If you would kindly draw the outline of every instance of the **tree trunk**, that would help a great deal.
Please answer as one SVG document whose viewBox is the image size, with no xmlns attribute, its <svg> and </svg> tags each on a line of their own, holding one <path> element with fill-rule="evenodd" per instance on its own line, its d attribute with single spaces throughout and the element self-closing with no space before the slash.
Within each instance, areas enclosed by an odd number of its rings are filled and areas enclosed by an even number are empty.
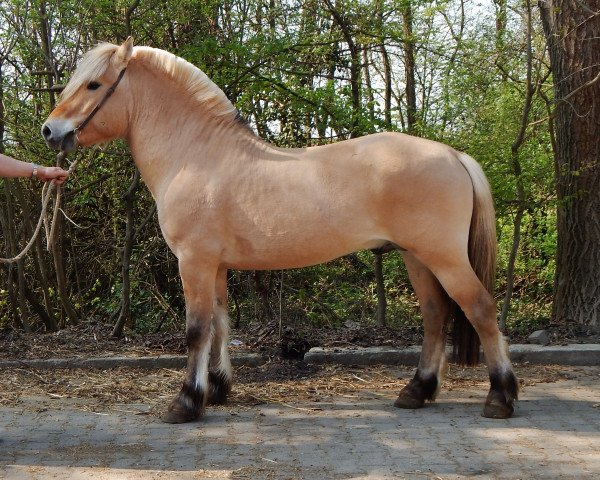
<svg viewBox="0 0 600 480">
<path fill-rule="evenodd" d="M 7 209 L 7 214 L 10 224 L 5 226 L 4 231 L 7 237 L 7 242 L 9 246 L 9 256 L 12 257 L 19 253 L 18 235 L 17 228 L 13 231 L 12 227 L 16 225 L 15 218 L 16 220 L 14 197 L 12 190 L 12 186 L 10 182 L 6 182 L 4 186 L 5 198 Z M 13 310 L 18 306 L 19 314 L 19 320 L 26 332 L 30 331 L 29 313 L 27 309 L 25 291 L 26 287 L 25 278 L 24 259 L 21 259 L 16 262 L 17 271 L 17 275 L 14 279 L 17 288 L 18 294 Z M 11 266 L 9 266 L 9 273 L 11 270 Z M 9 281 L 14 280 L 10 278 Z"/>
<path fill-rule="evenodd" d="M 386 47 L 383 42 L 380 47 L 381 51 L 384 71 L 384 83 L 385 87 L 384 94 L 384 116 L 386 125 L 391 129 L 392 127 L 392 114 L 391 110 L 392 94 L 392 75 L 391 64 L 388 53 Z"/>
<path fill-rule="evenodd" d="M 600 106 L 600 16 L 576 0 L 541 0 L 539 4 L 549 51 L 554 84 L 555 106 L 554 117 L 556 141 L 555 159 L 557 176 L 556 180 L 558 201 L 557 224 L 558 237 L 553 316 L 556 322 L 574 322 L 588 326 L 597 332 L 600 328 Z M 592 2 L 593 9 L 598 10 L 598 2 Z"/>
<path fill-rule="evenodd" d="M 56 218 L 55 223 L 57 221 L 55 238 L 52 244 L 51 249 L 55 267 L 57 287 L 61 304 L 72 325 L 79 324 L 79 318 L 70 300 L 69 290 L 67 284 L 68 283 L 64 267 L 65 263 L 63 253 L 63 216 L 59 214 Z M 61 328 L 66 327 L 66 322 L 63 316 L 61 320 Z"/>
<path fill-rule="evenodd" d="M 134 0 L 134 2 L 127 8 L 125 16 L 126 37 L 127 37 L 131 36 L 133 32 L 132 29 L 131 23 L 132 17 L 136 9 L 137 9 L 141 2 L 141 0 Z"/>
<path fill-rule="evenodd" d="M 66 266 L 63 253 L 63 220 L 61 215 L 58 215 L 56 219 L 55 232 L 56 230 L 55 238 L 51 248 L 55 268 L 57 289 L 59 294 L 60 301 L 64 311 L 72 324 L 77 324 L 79 320 L 78 316 L 70 300 L 67 276 L 65 270 Z M 39 34 L 46 62 L 47 72 L 47 86 L 49 93 L 50 110 L 55 108 L 55 96 L 52 87 L 59 78 L 58 72 L 55 66 L 54 56 L 52 51 L 51 32 L 46 6 L 46 1 L 44 0 L 39 3 Z M 61 327 L 65 327 L 66 323 L 64 317 L 61 320 Z M 61 188 L 60 185 L 57 190 Z"/>
<path fill-rule="evenodd" d="M 45 308 L 39 303 L 35 297 L 35 292 L 29 289 L 25 282 L 23 291 L 33 310 L 44 324 L 47 331 L 53 332 L 58 330 L 58 325 L 53 315 L 49 298 L 49 289 L 43 256 L 41 253 L 42 247 L 41 237 L 37 236 L 33 251 L 37 254 L 32 256 L 32 266 L 39 284 L 42 291 Z M 26 245 L 33 233 L 35 227 L 33 218 L 35 215 L 31 210 L 26 196 L 23 191 L 19 182 L 15 183 L 14 193 L 21 207 L 23 218 L 23 226 L 22 245 Z"/>
<path fill-rule="evenodd" d="M 413 32 L 412 28 L 413 22 L 412 7 L 410 1 L 402 8 L 403 24 L 404 46 L 405 81 L 406 85 L 407 122 L 407 133 L 412 134 L 416 133 L 415 132 L 417 107 L 416 100 L 415 58 Z"/>
<path fill-rule="evenodd" d="M 122 271 L 122 291 L 119 316 L 112 332 L 112 336 L 119 337 L 122 335 L 124 327 L 127 321 L 131 321 L 130 269 L 131 257 L 135 241 L 134 210 L 135 193 L 139 186 L 140 180 L 140 171 L 136 169 L 132 182 L 124 196 L 126 207 L 126 218 L 127 218 L 124 250 L 123 248 Z"/>
<path fill-rule="evenodd" d="M 350 52 L 350 81 L 352 104 L 352 121 L 350 134 L 350 138 L 355 138 L 362 135 L 360 121 L 362 114 L 360 74 L 361 70 L 360 45 L 357 44 L 353 35 L 353 27 L 350 21 L 348 21 L 341 11 L 337 9 L 337 4 L 334 6 L 331 0 L 324 0 L 336 23 L 339 27 Z"/>
<path fill-rule="evenodd" d="M 532 35 L 532 9 L 529 0 L 524 4 L 526 23 L 527 27 L 526 32 L 527 72 L 526 77 L 524 106 L 521 115 L 521 123 L 516 138 L 511 147 L 511 164 L 516 182 L 516 209 L 513 228 L 513 239 L 507 267 L 507 285 L 498 326 L 503 333 L 506 329 L 506 322 L 514 287 L 514 277 L 521 236 L 521 226 L 524 213 L 527 206 L 527 202 L 523 180 L 521 163 L 519 157 L 519 152 L 525 141 L 525 136 L 529 120 L 529 114 L 532 106 L 533 98 L 536 88 L 533 84 L 532 73 L 533 68 Z"/>
<path fill-rule="evenodd" d="M 507 0 L 493 0 L 495 8 L 496 32 L 495 46 L 498 57 L 496 61 L 501 67 L 501 77 L 504 83 L 508 78 L 505 67 L 508 54 L 506 47 L 507 21 L 508 17 L 507 13 L 508 9 Z"/>
<path fill-rule="evenodd" d="M 265 284 L 266 271 L 255 270 L 253 275 L 254 281 L 254 291 L 256 296 L 260 298 L 260 302 L 255 303 L 256 308 L 255 317 L 261 320 L 263 319 L 270 320 L 273 318 L 273 312 L 269 300 L 269 294 L 271 285 L 270 278 L 268 280 L 268 284 Z"/>
<path fill-rule="evenodd" d="M 40 25 L 40 29 L 39 33 L 41 38 L 42 47 L 43 51 L 46 56 L 47 70 L 46 78 L 50 104 L 50 109 L 53 110 L 55 106 L 55 93 L 53 89 L 55 77 L 58 80 L 58 75 L 54 66 L 51 44 L 51 35 L 45 1 L 41 1 L 39 7 Z"/>
<path fill-rule="evenodd" d="M 364 88 L 366 95 L 368 103 L 368 108 L 369 118 L 371 125 L 369 129 L 369 133 L 373 133 L 372 125 L 375 121 L 375 101 L 371 77 L 369 67 L 370 69 L 370 61 L 367 47 L 365 45 L 362 49 L 363 67 L 365 84 L 363 88 Z"/>
<path fill-rule="evenodd" d="M 379 326 L 386 326 L 386 317 L 387 303 L 384 280 L 383 269 L 383 254 L 380 252 L 374 252 L 375 256 L 375 260 L 374 269 L 376 280 L 377 306 L 376 321 Z"/>
</svg>

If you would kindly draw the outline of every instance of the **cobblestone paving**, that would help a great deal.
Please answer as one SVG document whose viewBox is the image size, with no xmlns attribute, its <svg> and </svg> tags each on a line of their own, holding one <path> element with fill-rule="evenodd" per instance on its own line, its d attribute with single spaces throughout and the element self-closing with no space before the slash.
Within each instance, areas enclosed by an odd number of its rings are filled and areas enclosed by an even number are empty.
<svg viewBox="0 0 600 480">
<path fill-rule="evenodd" d="M 515 417 L 508 420 L 491 420 L 480 417 L 484 391 L 469 389 L 441 392 L 437 402 L 417 411 L 398 410 L 393 407 L 391 398 L 366 393 L 353 398 L 336 397 L 331 403 L 211 408 L 203 421 L 184 425 L 162 424 L 141 405 L 125 405 L 101 414 L 88 412 L 75 402 L 56 401 L 56 407 L 36 408 L 36 398 L 29 398 L 17 408 L 0 408 L 0 479 L 91 479 L 112 480 L 228 478 L 241 479 L 450 479 L 474 478 L 481 479 L 600 479 L 600 367 L 584 368 L 572 379 L 529 386 L 522 392 Z"/>
</svg>

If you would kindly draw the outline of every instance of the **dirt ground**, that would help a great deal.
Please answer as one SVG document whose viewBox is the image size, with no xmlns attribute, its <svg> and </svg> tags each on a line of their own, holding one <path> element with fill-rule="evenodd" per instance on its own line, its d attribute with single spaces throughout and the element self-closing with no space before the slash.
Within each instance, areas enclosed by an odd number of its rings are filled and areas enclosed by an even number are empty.
<svg viewBox="0 0 600 480">
<path fill-rule="evenodd" d="M 392 345 L 399 346 L 421 342 L 422 338 L 417 328 L 402 332 L 392 329 L 358 328 L 352 325 L 342 331 L 327 332 L 312 330 L 300 333 L 287 329 L 280 340 L 278 324 L 271 323 L 264 325 L 252 325 L 240 330 L 232 330 L 230 350 L 241 352 L 260 352 L 270 360 L 261 367 L 236 367 L 236 388 L 230 403 L 252 405 L 273 402 L 292 402 L 297 399 L 324 398 L 337 393 L 350 394 L 352 385 L 365 383 L 375 389 L 381 389 L 390 383 L 390 389 L 401 389 L 400 379 L 381 370 L 370 372 L 365 378 L 347 371 L 342 375 L 336 367 L 319 367 L 308 365 L 300 360 L 309 348 L 316 345 L 341 346 Z M 125 368 L 106 371 L 84 370 L 41 370 L 16 368 L 4 370 L 0 378 L 0 405 L 17 406 L 25 396 L 39 398 L 39 409 L 48 408 L 48 402 L 59 400 L 84 400 L 86 407 L 94 411 L 101 411 L 116 404 L 150 404 L 151 410 L 162 409 L 180 387 L 183 376 L 182 371 L 163 369 L 152 372 Z M 130 332 L 120 338 L 111 337 L 111 326 L 100 322 L 90 321 L 55 333 L 41 334 L 13 330 L 0 333 L 0 358 L 17 359 L 69 358 L 118 355 L 139 356 L 186 353 L 184 333 L 137 334 Z"/>
<path fill-rule="evenodd" d="M 160 415 L 180 387 L 183 377 L 183 370 L 161 369 L 151 371 L 127 368 L 104 370 L 76 369 L 39 370 L 28 368 L 4 368 L 0 377 L 0 405 L 10 407 L 23 406 L 40 413 L 58 404 L 65 405 L 75 402 L 79 408 L 94 412 L 103 412 L 119 406 L 134 414 Z M 259 367 L 238 367 L 234 369 L 234 386 L 228 407 L 249 407 L 265 404 L 274 404 L 291 408 L 309 402 L 313 405 L 336 398 L 386 397 L 393 401 L 402 387 L 408 382 L 414 373 L 414 368 L 398 366 L 351 367 L 345 366 L 311 366 L 301 361 L 276 358 Z M 463 368 L 450 364 L 442 388 L 447 391 L 467 389 L 484 396 L 490 386 L 485 366 Z M 541 383 L 552 383 L 562 379 L 576 378 L 581 369 L 573 367 L 517 365 L 516 372 L 523 388 Z"/>
<path fill-rule="evenodd" d="M 387 396 L 392 400 L 413 375 L 414 369 L 409 367 L 380 367 L 358 368 L 307 365 L 300 359 L 311 346 L 371 346 L 378 345 L 401 346 L 422 344 L 421 329 L 412 327 L 398 328 L 363 327 L 351 324 L 337 330 L 284 331 L 281 340 L 276 323 L 252 325 L 242 330 L 232 330 L 230 350 L 260 352 L 270 360 L 261 367 L 239 367 L 235 369 L 235 385 L 231 403 L 241 405 L 255 405 L 267 403 L 291 404 L 297 401 L 323 402 L 332 396 L 355 396 L 365 392 L 369 395 Z M 100 411 L 114 405 L 150 405 L 148 413 L 162 410 L 179 388 L 183 377 L 182 371 L 165 369 L 146 371 L 126 368 L 102 371 L 90 370 L 38 370 L 27 368 L 4 369 L 0 378 L 0 405 L 16 407 L 24 396 L 40 398 L 39 409 L 48 408 L 48 402 L 72 399 L 82 400 L 91 411 Z M 186 350 L 183 333 L 134 334 L 130 332 L 121 338 L 111 338 L 111 326 L 94 320 L 55 333 L 47 334 L 6 331 L 0 334 L 0 358 L 14 359 L 87 357 L 116 355 L 139 356 L 166 354 L 184 354 Z M 485 366 L 464 369 L 450 364 L 443 388 L 450 390 L 478 386 L 485 391 L 489 382 Z M 517 365 L 517 373 L 524 385 L 553 382 L 577 374 L 577 369 L 564 367 Z"/>
</svg>

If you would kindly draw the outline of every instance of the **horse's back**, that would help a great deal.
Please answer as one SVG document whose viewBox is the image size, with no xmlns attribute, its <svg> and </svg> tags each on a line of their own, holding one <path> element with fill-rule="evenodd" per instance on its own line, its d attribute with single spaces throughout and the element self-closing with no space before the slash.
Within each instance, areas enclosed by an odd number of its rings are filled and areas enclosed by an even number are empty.
<svg viewBox="0 0 600 480">
<path fill-rule="evenodd" d="M 397 132 L 383 132 L 369 135 L 328 145 L 308 148 L 301 157 L 308 157 L 318 160 L 321 167 L 345 171 L 349 170 L 358 175 L 362 176 L 372 171 L 379 179 L 384 179 L 388 176 L 400 175 L 407 179 L 418 177 L 423 180 L 426 175 L 432 180 L 438 177 L 448 180 L 454 177 L 459 178 L 464 178 L 464 171 L 459 160 L 460 153 L 447 145 L 434 141 Z"/>
<path fill-rule="evenodd" d="M 424 207 L 431 212 L 431 204 L 444 203 L 448 206 L 455 200 L 470 205 L 472 193 L 471 179 L 460 159 L 461 153 L 447 145 L 437 142 L 396 132 L 388 132 L 374 134 L 321 147 L 316 147 L 306 150 L 306 155 L 317 161 L 314 167 L 328 176 L 328 186 L 334 188 L 342 184 L 351 189 L 353 196 L 363 202 L 374 203 L 379 211 L 399 208 L 419 211 Z"/>
</svg>

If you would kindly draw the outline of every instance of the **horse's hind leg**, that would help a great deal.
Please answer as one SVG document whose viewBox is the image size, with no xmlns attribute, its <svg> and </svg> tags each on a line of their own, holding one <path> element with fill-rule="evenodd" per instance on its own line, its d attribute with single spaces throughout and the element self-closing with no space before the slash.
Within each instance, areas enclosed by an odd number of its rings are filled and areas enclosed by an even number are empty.
<svg viewBox="0 0 600 480">
<path fill-rule="evenodd" d="M 438 281 L 428 268 L 419 261 L 409 252 L 402 252 L 403 256 L 414 291 L 418 298 L 423 319 L 424 327 L 424 338 L 421 355 L 418 367 L 413 379 L 401 391 L 394 405 L 400 408 L 422 408 L 426 400 L 434 401 L 440 387 L 446 360 L 444 326 L 450 312 L 450 301 Z"/>
<path fill-rule="evenodd" d="M 229 318 L 227 312 L 227 269 L 220 269 L 217 276 L 216 293 L 216 300 L 214 320 L 214 333 L 209 362 L 209 377 L 210 391 L 208 401 L 209 404 L 221 405 L 226 403 L 227 397 L 231 390 L 232 380 L 232 372 L 228 349 L 229 325 Z"/>
<path fill-rule="evenodd" d="M 428 258 L 423 262 L 429 266 L 451 298 L 457 303 L 473 326 L 479 336 L 483 348 L 488 369 L 491 387 L 484 406 L 483 416 L 493 418 L 507 418 L 511 416 L 514 410 L 513 403 L 518 397 L 518 383 L 509 360 L 505 341 L 497 326 L 495 301 L 479 280 L 471 267 L 466 255 L 461 255 L 461 250 L 446 249 L 443 259 Z"/>
<path fill-rule="evenodd" d="M 214 329 L 214 309 L 217 268 L 212 268 L 208 265 L 199 263 L 196 258 L 183 258 L 179 257 L 179 266 L 186 303 L 186 341 L 188 349 L 188 357 L 186 375 L 181 389 L 162 418 L 166 423 L 181 423 L 194 420 L 203 415 L 209 392 L 208 369 L 209 357 Z"/>
</svg>

